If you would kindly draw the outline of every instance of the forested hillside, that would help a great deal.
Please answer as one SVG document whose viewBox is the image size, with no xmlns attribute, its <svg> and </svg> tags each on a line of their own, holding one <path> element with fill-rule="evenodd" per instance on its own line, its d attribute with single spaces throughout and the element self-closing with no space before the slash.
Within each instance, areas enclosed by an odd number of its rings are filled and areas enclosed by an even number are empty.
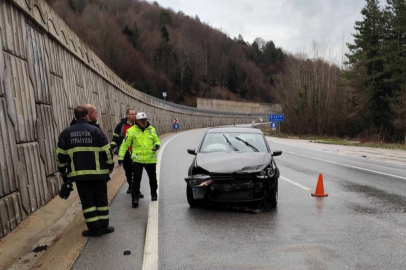
<svg viewBox="0 0 406 270">
<path fill-rule="evenodd" d="M 259 38 L 249 45 L 242 37 L 232 38 L 200 21 L 197 15 L 193 18 L 181 12 L 163 8 L 156 3 L 134 0 L 46 0 L 90 48 L 125 81 L 137 89 L 162 99 L 162 92 L 167 92 L 170 101 L 195 107 L 195 96 L 232 100 L 247 100 L 261 102 L 281 103 L 286 119 L 282 129 L 285 133 L 358 137 L 370 140 L 392 142 L 406 142 L 406 0 L 388 0 L 382 9 L 378 0 L 367 0 L 362 12 L 363 20 L 355 23 L 353 44 L 347 44 L 349 51 L 345 58 L 345 68 L 341 69 L 323 58 L 323 52 L 317 51 L 313 55 L 294 55 L 285 52 L 271 41 L 267 42 Z M 313 49 L 319 50 L 317 43 Z"/>
<path fill-rule="evenodd" d="M 167 92 L 170 101 L 194 106 L 196 96 L 233 100 L 249 100 L 261 102 L 275 102 L 275 93 L 271 91 L 272 76 L 279 71 L 285 56 L 280 48 L 276 48 L 273 42 L 257 42 L 252 46 L 246 43 L 242 37 L 231 39 L 221 32 L 200 21 L 198 17 L 192 18 L 180 11 L 176 12 L 163 8 L 156 3 L 128 0 L 46 0 L 51 6 L 95 53 L 126 82 L 143 92 L 162 98 L 162 92 Z"/>
</svg>

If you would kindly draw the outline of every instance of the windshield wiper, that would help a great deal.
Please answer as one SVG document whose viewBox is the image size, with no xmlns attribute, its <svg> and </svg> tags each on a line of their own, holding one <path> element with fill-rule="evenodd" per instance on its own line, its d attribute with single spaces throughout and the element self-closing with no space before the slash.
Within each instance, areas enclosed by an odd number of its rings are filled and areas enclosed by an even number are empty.
<svg viewBox="0 0 406 270">
<path fill-rule="evenodd" d="M 236 139 L 244 143 L 249 147 L 255 152 L 259 152 L 259 151 L 256 147 L 242 139 L 238 137 L 235 137 Z"/>
<path fill-rule="evenodd" d="M 235 151 L 240 151 L 233 145 L 232 144 L 229 140 L 225 135 L 224 133 L 223 135 L 224 137 L 231 148 Z"/>
</svg>

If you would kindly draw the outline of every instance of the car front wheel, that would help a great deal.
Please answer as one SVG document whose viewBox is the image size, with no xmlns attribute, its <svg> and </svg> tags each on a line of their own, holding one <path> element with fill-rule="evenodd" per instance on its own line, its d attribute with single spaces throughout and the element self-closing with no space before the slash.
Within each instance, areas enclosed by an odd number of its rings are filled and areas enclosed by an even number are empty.
<svg viewBox="0 0 406 270">
<path fill-rule="evenodd" d="M 267 200 L 271 208 L 275 208 L 277 207 L 278 197 L 278 182 L 276 182 L 276 184 L 272 187 L 270 188 L 269 193 Z"/>
<path fill-rule="evenodd" d="M 270 192 L 268 200 L 270 204 L 271 208 L 275 208 L 277 207 L 278 195 L 278 191 L 274 188 L 272 188 Z"/>
</svg>

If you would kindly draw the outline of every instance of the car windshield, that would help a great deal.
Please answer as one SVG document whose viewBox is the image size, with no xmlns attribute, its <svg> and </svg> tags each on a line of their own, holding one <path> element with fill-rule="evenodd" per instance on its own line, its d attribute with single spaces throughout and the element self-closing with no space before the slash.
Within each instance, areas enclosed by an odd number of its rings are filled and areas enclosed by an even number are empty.
<svg viewBox="0 0 406 270">
<path fill-rule="evenodd" d="M 226 132 L 219 133 L 207 133 L 200 149 L 200 153 L 221 152 L 268 152 L 264 139 L 263 134 L 253 133 L 248 133 Z"/>
</svg>

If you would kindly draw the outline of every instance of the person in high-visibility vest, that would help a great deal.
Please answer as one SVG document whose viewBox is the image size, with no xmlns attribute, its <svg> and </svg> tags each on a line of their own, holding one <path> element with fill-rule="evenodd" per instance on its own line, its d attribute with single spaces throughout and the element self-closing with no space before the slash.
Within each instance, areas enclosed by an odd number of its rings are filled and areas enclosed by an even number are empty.
<svg viewBox="0 0 406 270">
<path fill-rule="evenodd" d="M 76 122 L 77 123 L 65 129 L 59 136 L 56 151 L 56 160 L 59 173 L 64 175 L 63 180 L 69 182 L 75 182 L 81 202 L 83 212 L 88 229 L 82 232 L 82 236 L 90 236 L 97 237 L 114 231 L 114 227 L 109 226 L 109 212 L 107 192 L 107 182 L 110 178 L 109 174 L 112 173 L 114 166 L 113 156 L 107 139 L 100 128 L 90 124 L 86 119 L 88 112 L 87 106 L 77 106 L 74 111 Z"/>
<path fill-rule="evenodd" d="M 131 158 L 133 162 L 132 166 L 133 170 L 132 201 L 133 207 L 137 207 L 139 202 L 140 185 L 142 176 L 143 168 L 145 168 L 149 178 L 150 189 L 151 193 L 151 201 L 157 201 L 157 187 L 158 189 L 156 174 L 157 151 L 160 147 L 161 143 L 154 127 L 153 128 L 147 120 L 147 115 L 143 112 L 137 112 L 135 125 L 128 130 L 126 136 L 121 145 L 118 158 L 120 166 L 122 164 L 127 150 L 130 145 L 132 145 L 132 149 Z"/>
<path fill-rule="evenodd" d="M 126 109 L 126 118 L 121 119 L 121 121 L 116 127 L 113 134 L 113 138 L 110 145 L 113 151 L 116 151 L 117 155 L 121 145 L 121 144 L 124 139 L 126 135 L 127 130 L 131 128 L 135 123 L 136 113 L 134 109 Z M 133 174 L 132 169 L 132 164 L 131 155 L 132 147 L 130 146 L 127 151 L 124 157 L 123 165 L 128 185 L 127 193 L 131 193 L 132 191 Z M 141 192 L 138 198 L 143 198 L 144 196 Z"/>
</svg>

